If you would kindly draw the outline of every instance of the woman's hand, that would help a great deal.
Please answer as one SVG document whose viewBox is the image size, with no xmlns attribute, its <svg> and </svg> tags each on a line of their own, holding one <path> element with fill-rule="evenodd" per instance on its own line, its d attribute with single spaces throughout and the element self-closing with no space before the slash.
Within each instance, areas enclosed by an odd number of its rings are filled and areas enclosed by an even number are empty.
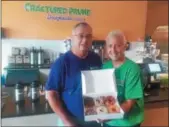
<svg viewBox="0 0 169 127">
<path fill-rule="evenodd" d="M 96 121 L 99 123 L 107 122 L 111 120 L 109 120 L 97 119 Z"/>
</svg>

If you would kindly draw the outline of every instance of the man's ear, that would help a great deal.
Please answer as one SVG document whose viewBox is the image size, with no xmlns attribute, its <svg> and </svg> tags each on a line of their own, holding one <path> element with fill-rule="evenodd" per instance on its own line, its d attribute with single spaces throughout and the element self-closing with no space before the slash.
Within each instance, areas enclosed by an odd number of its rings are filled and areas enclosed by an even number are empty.
<svg viewBox="0 0 169 127">
<path fill-rule="evenodd" d="M 126 51 L 126 48 L 127 50 L 128 45 L 126 42 L 124 46 Z"/>
<path fill-rule="evenodd" d="M 66 36 L 66 40 L 72 42 L 72 35 L 67 37 Z"/>
<path fill-rule="evenodd" d="M 70 40 L 68 39 L 72 40 L 72 35 L 67 37 L 66 36 L 66 40 Z"/>
</svg>

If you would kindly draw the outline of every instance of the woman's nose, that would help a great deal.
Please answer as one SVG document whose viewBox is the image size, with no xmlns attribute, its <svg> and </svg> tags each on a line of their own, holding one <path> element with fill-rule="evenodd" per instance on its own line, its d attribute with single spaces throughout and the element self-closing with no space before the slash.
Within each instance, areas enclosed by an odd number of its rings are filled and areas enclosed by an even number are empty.
<svg viewBox="0 0 169 127">
<path fill-rule="evenodd" d="M 111 49 L 113 53 L 115 50 L 116 52 L 116 47 L 114 46 L 113 45 Z"/>
</svg>

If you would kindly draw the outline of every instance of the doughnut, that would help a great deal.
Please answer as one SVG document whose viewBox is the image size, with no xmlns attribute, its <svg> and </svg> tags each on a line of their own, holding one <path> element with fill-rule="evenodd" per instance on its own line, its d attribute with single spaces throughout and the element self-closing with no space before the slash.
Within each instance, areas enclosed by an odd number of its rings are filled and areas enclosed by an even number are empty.
<svg viewBox="0 0 169 127">
<path fill-rule="evenodd" d="M 100 106 L 104 104 L 103 101 L 104 100 L 100 97 L 97 97 L 95 100 L 95 104 L 96 106 Z"/>
<path fill-rule="evenodd" d="M 120 112 L 120 109 L 117 105 L 113 104 L 115 105 L 111 105 L 107 106 L 109 114 L 110 113 L 116 113 Z"/>
<path fill-rule="evenodd" d="M 104 106 L 100 106 L 96 108 L 96 112 L 99 114 L 103 114 L 108 113 L 108 111 L 106 107 Z"/>
<path fill-rule="evenodd" d="M 103 96 L 99 97 L 103 100 L 104 103 L 106 99 L 106 97 L 105 96 Z"/>
<path fill-rule="evenodd" d="M 97 113 L 95 109 L 93 108 L 86 108 L 85 111 L 85 115 L 96 115 Z"/>
<path fill-rule="evenodd" d="M 90 97 L 84 97 L 84 105 L 86 108 L 90 108 L 95 106 L 94 99 Z"/>
<path fill-rule="evenodd" d="M 115 103 L 115 98 L 112 96 L 107 96 L 104 101 L 104 104 L 107 106 L 114 105 Z"/>
</svg>

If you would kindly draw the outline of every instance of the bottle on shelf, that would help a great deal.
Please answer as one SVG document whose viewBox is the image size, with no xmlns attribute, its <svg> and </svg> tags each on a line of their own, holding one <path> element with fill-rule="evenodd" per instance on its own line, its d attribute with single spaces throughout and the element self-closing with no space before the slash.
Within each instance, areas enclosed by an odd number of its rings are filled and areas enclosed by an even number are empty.
<svg viewBox="0 0 169 127">
<path fill-rule="evenodd" d="M 44 58 L 43 55 L 44 57 L 44 52 L 40 46 L 40 48 L 38 52 L 38 67 L 41 67 L 44 62 Z"/>
</svg>

